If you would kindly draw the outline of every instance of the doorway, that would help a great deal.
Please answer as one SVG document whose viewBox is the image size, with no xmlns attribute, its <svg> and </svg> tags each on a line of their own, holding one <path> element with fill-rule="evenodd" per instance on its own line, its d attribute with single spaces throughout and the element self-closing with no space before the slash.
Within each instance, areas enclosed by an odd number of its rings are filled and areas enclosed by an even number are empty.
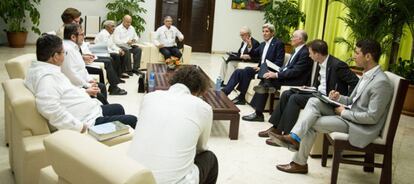
<svg viewBox="0 0 414 184">
<path fill-rule="evenodd" d="M 157 0 L 156 6 L 156 10 L 155 29 L 163 25 L 163 18 L 168 15 L 172 17 L 174 21 L 174 25 L 183 33 L 185 38 L 184 43 L 191 46 L 194 52 L 211 52 L 214 15 L 215 0 Z"/>
</svg>

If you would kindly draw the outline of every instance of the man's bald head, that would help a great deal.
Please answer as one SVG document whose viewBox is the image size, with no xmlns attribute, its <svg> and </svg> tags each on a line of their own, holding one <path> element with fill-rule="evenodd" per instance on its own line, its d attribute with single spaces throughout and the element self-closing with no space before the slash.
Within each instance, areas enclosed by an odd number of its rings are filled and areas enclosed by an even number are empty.
<svg viewBox="0 0 414 184">
<path fill-rule="evenodd" d="M 130 26 L 132 22 L 132 17 L 129 15 L 125 15 L 123 18 L 123 19 L 122 23 L 125 28 L 128 29 Z"/>
</svg>

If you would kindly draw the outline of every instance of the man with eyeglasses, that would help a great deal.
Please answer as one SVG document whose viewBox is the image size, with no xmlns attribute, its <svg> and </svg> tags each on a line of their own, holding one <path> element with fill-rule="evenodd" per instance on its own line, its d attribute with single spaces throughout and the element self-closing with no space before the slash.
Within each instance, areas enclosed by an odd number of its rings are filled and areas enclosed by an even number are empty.
<svg viewBox="0 0 414 184">
<path fill-rule="evenodd" d="M 242 42 L 238 52 L 234 52 L 228 53 L 229 57 L 227 59 L 223 59 L 221 66 L 220 76 L 223 78 L 222 85 L 223 86 L 228 83 L 229 79 L 232 74 L 236 69 L 239 62 L 248 62 L 257 63 L 259 60 L 259 58 L 254 58 L 252 54 L 252 50 L 253 52 L 260 44 L 257 40 L 252 37 L 251 36 L 251 31 L 247 26 L 243 26 L 240 30 L 240 36 L 242 40 Z M 252 46 L 251 50 L 247 48 L 248 44 L 248 40 L 251 40 Z"/>
<path fill-rule="evenodd" d="M 69 79 L 75 86 L 88 88 L 94 84 L 97 84 L 100 88 L 102 93 L 106 101 L 106 86 L 102 83 L 97 83 L 88 73 L 85 67 L 85 63 L 79 50 L 79 48 L 83 41 L 83 32 L 79 24 L 69 24 L 65 25 L 63 45 L 67 53 L 66 54 L 65 61 L 62 66 L 62 71 Z M 115 81 L 109 80 L 110 84 L 109 91 L 110 93 L 114 93 L 121 90 L 117 85 L 118 83 Z M 106 103 L 103 101 L 104 105 Z"/>
<path fill-rule="evenodd" d="M 177 37 L 181 43 L 182 42 L 184 38 L 184 36 L 176 27 L 171 24 L 173 24 L 173 20 L 170 16 L 166 16 L 164 19 L 164 25 L 160 27 L 156 30 L 155 35 L 154 43 L 159 49 L 159 50 L 164 57 L 166 63 L 170 63 L 174 60 L 173 56 L 179 59 L 182 57 L 182 54 L 177 46 L 176 39 Z"/>
<path fill-rule="evenodd" d="M 97 100 L 88 96 L 96 96 L 99 90 L 95 83 L 84 89 L 73 85 L 65 75 L 61 71 L 61 67 L 66 62 L 65 57 L 65 51 L 62 44 L 62 40 L 58 37 L 54 35 L 48 35 L 46 34 L 37 39 L 36 46 L 36 51 L 37 61 L 33 61 L 27 72 L 27 76 L 25 80 L 25 85 L 35 96 L 37 110 L 46 118 L 51 125 L 58 129 L 67 129 L 85 133 L 88 127 L 115 121 L 119 121 L 134 128 L 138 119 L 132 115 L 126 115 L 122 106 L 118 104 L 103 105 Z"/>
<path fill-rule="evenodd" d="M 307 40 L 307 33 L 303 30 L 295 30 L 291 39 L 291 43 L 294 48 L 294 53 L 292 53 L 291 58 L 280 68 L 279 72 L 275 71 L 267 71 L 263 76 L 259 85 L 254 87 L 255 93 L 250 104 L 255 108 L 255 112 L 249 115 L 243 116 L 242 119 L 248 121 L 257 121 L 262 122 L 264 121 L 264 117 L 263 113 L 269 93 L 273 93 L 283 85 L 296 86 L 309 85 L 311 80 L 311 76 L 312 66 L 313 62 L 309 56 L 309 51 L 305 44 Z"/>
<path fill-rule="evenodd" d="M 116 45 L 113 41 L 113 34 L 115 27 L 115 22 L 111 20 L 106 20 L 103 24 L 103 29 L 96 36 L 94 41 L 96 45 L 103 45 L 107 47 L 107 50 L 112 58 L 114 62 L 113 63 L 113 67 L 114 69 L 117 73 L 120 78 L 129 78 L 127 74 L 123 74 L 126 70 L 127 65 L 131 65 L 131 60 L 130 53 L 127 49 L 125 51 Z"/>
</svg>

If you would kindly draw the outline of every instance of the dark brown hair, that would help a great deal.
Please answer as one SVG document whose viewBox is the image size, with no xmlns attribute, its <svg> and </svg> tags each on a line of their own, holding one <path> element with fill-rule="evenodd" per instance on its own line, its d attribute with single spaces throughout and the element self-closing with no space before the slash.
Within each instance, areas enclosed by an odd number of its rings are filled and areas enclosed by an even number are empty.
<svg viewBox="0 0 414 184">
<path fill-rule="evenodd" d="M 203 93 L 207 90 L 209 86 L 208 81 L 209 79 L 204 75 L 203 74 L 201 70 L 198 66 L 181 66 L 175 74 L 169 81 L 170 85 L 174 84 L 179 83 L 183 84 L 189 88 L 191 93 Z"/>
</svg>

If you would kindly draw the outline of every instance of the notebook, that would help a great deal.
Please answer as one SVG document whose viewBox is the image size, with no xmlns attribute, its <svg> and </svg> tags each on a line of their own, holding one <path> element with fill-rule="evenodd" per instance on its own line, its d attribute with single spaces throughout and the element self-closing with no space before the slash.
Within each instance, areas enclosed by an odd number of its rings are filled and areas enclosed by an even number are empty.
<svg viewBox="0 0 414 184">
<path fill-rule="evenodd" d="M 94 126 L 88 128 L 88 132 L 91 136 L 95 137 L 98 141 L 103 141 L 107 140 L 129 133 L 129 126 L 121 123 L 122 122 L 116 121 L 112 122 L 110 122 Z"/>
<path fill-rule="evenodd" d="M 350 109 L 350 107 L 340 103 L 332 100 L 330 99 L 329 98 L 329 97 L 322 94 L 318 92 L 317 93 L 313 93 L 314 96 L 318 98 L 323 102 L 332 106 L 333 107 L 345 106 L 343 107 L 346 109 Z"/>
</svg>

